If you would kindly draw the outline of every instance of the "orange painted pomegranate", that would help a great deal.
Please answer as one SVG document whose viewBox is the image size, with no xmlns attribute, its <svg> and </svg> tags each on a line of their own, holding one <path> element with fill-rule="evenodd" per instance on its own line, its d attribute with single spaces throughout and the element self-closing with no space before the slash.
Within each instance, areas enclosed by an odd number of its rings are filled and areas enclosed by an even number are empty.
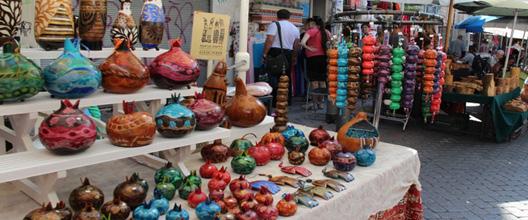
<svg viewBox="0 0 528 220">
<path fill-rule="evenodd" d="M 137 147 L 147 145 L 152 143 L 156 130 L 156 124 L 151 114 L 146 112 L 134 112 L 134 102 L 127 102 L 123 102 L 124 115 L 117 115 L 113 116 L 108 120 L 106 130 L 111 143 L 114 145 L 124 147 Z"/>
</svg>

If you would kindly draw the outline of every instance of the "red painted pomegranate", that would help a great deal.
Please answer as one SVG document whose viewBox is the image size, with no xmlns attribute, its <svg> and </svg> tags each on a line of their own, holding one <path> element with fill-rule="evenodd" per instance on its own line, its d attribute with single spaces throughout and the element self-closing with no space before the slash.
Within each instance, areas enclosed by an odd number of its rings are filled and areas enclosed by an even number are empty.
<svg viewBox="0 0 528 220">
<path fill-rule="evenodd" d="M 256 212 L 260 220 L 273 220 L 277 219 L 279 214 L 277 208 L 271 205 L 262 205 L 262 204 L 257 207 Z"/>
<path fill-rule="evenodd" d="M 96 139 L 97 134 L 95 122 L 83 113 L 79 108 L 79 100 L 74 105 L 68 100 L 62 100 L 60 109 L 54 112 L 44 120 L 42 122 L 39 129 L 39 136 L 40 140 L 45 147 L 52 152 L 59 154 L 70 154 L 84 151 L 92 145 Z"/>
<path fill-rule="evenodd" d="M 250 199 L 242 201 L 240 204 L 240 207 L 242 211 L 255 210 L 257 207 L 259 203 L 252 198 L 250 198 Z"/>
<path fill-rule="evenodd" d="M 226 184 L 230 182 L 231 181 L 231 177 L 229 172 L 228 172 L 226 167 L 222 166 L 218 171 L 213 174 L 212 178 L 218 178 L 223 180 Z"/>
<path fill-rule="evenodd" d="M 285 149 L 283 145 L 277 142 L 271 142 L 264 145 L 269 151 L 271 156 L 271 160 L 281 160 L 283 156 L 285 153 Z"/>
<path fill-rule="evenodd" d="M 134 102 L 129 102 L 123 101 L 123 109 L 125 114 L 121 115 L 115 115 L 110 118 L 107 123 L 106 130 L 108 137 L 113 145 L 124 147 L 135 147 L 144 146 L 152 143 L 156 130 L 156 124 L 152 115 L 147 112 L 134 112 Z"/>
<path fill-rule="evenodd" d="M 293 195 L 291 194 L 286 194 L 283 199 L 282 199 L 278 202 L 276 206 L 280 216 L 289 217 L 287 216 L 292 216 L 296 213 L 297 209 L 297 205 L 295 201 L 293 199 Z"/>
<path fill-rule="evenodd" d="M 202 190 L 198 187 L 195 191 L 190 193 L 187 199 L 190 207 L 195 208 L 202 202 L 206 201 L 207 200 L 207 196 L 206 194 L 202 192 Z"/>
<path fill-rule="evenodd" d="M 229 197 L 225 197 L 223 200 L 225 203 L 227 208 L 233 208 L 238 206 L 238 202 L 236 198 L 232 196 L 227 196 Z"/>
<path fill-rule="evenodd" d="M 213 174 L 218 171 L 217 167 L 213 164 L 212 164 L 210 160 L 206 160 L 206 163 L 205 163 L 200 167 L 199 172 L 201 177 L 204 178 L 212 178 Z"/>
<path fill-rule="evenodd" d="M 228 158 L 230 154 L 229 148 L 225 145 L 223 144 L 221 139 L 217 139 L 212 143 L 205 146 L 201 149 L 201 155 L 203 159 L 207 161 L 211 161 L 213 163 L 221 163 L 227 161 Z"/>
<path fill-rule="evenodd" d="M 270 191 L 264 186 L 263 185 L 255 195 L 255 200 L 260 204 L 268 206 L 273 204 L 273 197 Z"/>
<path fill-rule="evenodd" d="M 196 129 L 201 130 L 208 130 L 217 127 L 224 119 L 225 113 L 223 109 L 217 104 L 204 98 L 203 94 L 195 93 L 195 99 L 188 107 L 192 110 L 196 117 L 197 124 L 196 125 Z"/>
<path fill-rule="evenodd" d="M 321 143 L 320 145 L 330 151 L 332 160 L 334 159 L 336 154 L 342 151 L 343 148 L 342 147 L 337 140 L 333 137 Z"/>
<path fill-rule="evenodd" d="M 321 143 L 325 141 L 330 139 L 330 136 L 328 132 L 320 125 L 319 127 L 311 131 L 309 135 L 309 140 L 311 145 L 313 146 L 317 146 Z"/>
<path fill-rule="evenodd" d="M 228 183 L 224 181 L 222 175 L 216 175 L 210 180 L 209 180 L 208 184 L 208 188 L 210 192 L 215 191 L 224 191 L 227 186 Z"/>
<path fill-rule="evenodd" d="M 210 199 L 215 201 L 216 202 L 222 207 L 223 206 L 219 203 L 222 202 L 225 209 L 225 204 L 222 200 L 224 197 L 224 191 L 222 190 L 212 190 L 214 191 L 209 190 L 209 197 Z"/>
<path fill-rule="evenodd" d="M 231 193 L 233 194 L 233 195 L 237 200 L 240 204 L 243 200 L 244 201 L 254 198 L 254 196 L 253 192 L 249 189 L 238 189 Z"/>
<path fill-rule="evenodd" d="M 319 166 L 323 166 L 327 164 L 331 159 L 331 152 L 327 149 L 325 148 L 321 145 L 317 146 L 319 147 L 315 147 L 310 150 L 308 154 L 309 161 L 314 165 Z"/>
<path fill-rule="evenodd" d="M 236 215 L 236 219 L 239 220 L 258 220 L 258 217 L 256 212 L 252 210 L 248 210 L 248 211 Z"/>
<path fill-rule="evenodd" d="M 197 62 L 181 49 L 181 40 L 177 39 L 172 42 L 171 49 L 155 58 L 149 66 L 149 71 L 152 79 L 157 86 L 164 89 L 168 89 L 172 90 L 196 81 L 200 74 L 200 70 Z"/>
<path fill-rule="evenodd" d="M 260 141 L 260 143 L 265 144 L 273 142 L 279 143 L 282 145 L 284 145 L 286 141 L 283 135 L 275 128 L 271 128 L 269 132 L 263 135 Z"/>
<path fill-rule="evenodd" d="M 230 191 L 233 192 L 238 189 L 250 189 L 250 184 L 246 179 L 244 175 L 240 175 L 239 178 L 232 180 L 230 184 L 229 185 Z"/>
<path fill-rule="evenodd" d="M 259 166 L 263 166 L 267 164 L 271 159 L 271 154 L 268 148 L 262 145 L 258 145 L 256 146 L 250 147 L 248 150 L 249 155 L 255 159 L 257 165 Z"/>
</svg>

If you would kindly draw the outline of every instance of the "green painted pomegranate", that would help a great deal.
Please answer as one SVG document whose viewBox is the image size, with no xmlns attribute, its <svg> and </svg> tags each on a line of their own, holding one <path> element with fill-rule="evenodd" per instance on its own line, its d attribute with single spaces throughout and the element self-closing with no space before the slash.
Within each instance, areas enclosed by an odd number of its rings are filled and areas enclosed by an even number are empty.
<svg viewBox="0 0 528 220">
<path fill-rule="evenodd" d="M 187 200 L 188 197 L 190 193 L 196 190 L 199 186 L 192 183 L 193 182 L 187 181 L 186 181 L 181 188 L 180 188 L 178 192 L 181 199 Z"/>
<path fill-rule="evenodd" d="M 240 174 L 250 174 L 256 167 L 256 163 L 255 159 L 248 155 L 247 151 L 244 151 L 241 155 L 234 157 L 231 161 L 231 166 L 235 173 Z"/>
<path fill-rule="evenodd" d="M 251 135 L 255 137 L 256 139 L 256 135 L 252 133 L 248 133 L 241 137 L 241 138 L 233 140 L 233 141 L 230 146 L 230 153 L 233 157 L 241 155 L 244 151 L 248 150 L 250 147 L 254 146 L 252 142 L 250 140 L 246 139 L 246 136 Z"/>
<path fill-rule="evenodd" d="M 284 146 L 289 150 L 287 151 L 292 151 L 296 149 L 297 148 L 299 148 L 300 152 L 301 152 L 305 153 L 307 150 L 309 146 L 309 142 L 306 137 L 302 136 L 294 136 L 292 137 L 286 141 L 286 145 Z"/>
<path fill-rule="evenodd" d="M 165 178 L 168 178 L 168 182 L 170 182 L 177 189 L 181 187 L 183 183 L 184 177 L 184 176 L 180 169 L 172 166 L 172 163 L 168 162 L 165 167 L 163 167 L 157 170 L 154 176 L 154 177 L 156 184 L 163 182 Z"/>
</svg>

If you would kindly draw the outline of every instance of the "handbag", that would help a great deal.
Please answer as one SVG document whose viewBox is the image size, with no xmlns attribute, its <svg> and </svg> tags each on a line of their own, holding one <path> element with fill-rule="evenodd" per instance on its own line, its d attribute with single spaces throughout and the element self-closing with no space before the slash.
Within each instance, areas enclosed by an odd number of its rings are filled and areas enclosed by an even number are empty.
<svg viewBox="0 0 528 220">
<path fill-rule="evenodd" d="M 280 22 L 273 22 L 277 25 L 277 29 L 279 37 L 280 47 L 281 51 L 280 54 L 274 57 L 268 57 L 266 60 L 266 64 L 265 64 L 267 72 L 272 75 L 277 76 L 281 75 L 287 68 L 289 64 L 288 60 L 286 56 L 283 51 L 282 37 L 281 32 L 281 27 L 279 23 Z"/>
</svg>

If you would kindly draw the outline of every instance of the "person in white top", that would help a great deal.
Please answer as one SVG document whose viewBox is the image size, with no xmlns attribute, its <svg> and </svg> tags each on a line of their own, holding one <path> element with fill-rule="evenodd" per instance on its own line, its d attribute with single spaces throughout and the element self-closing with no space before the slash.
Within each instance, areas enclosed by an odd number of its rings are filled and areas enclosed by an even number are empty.
<svg viewBox="0 0 528 220">
<path fill-rule="evenodd" d="M 285 9 L 280 9 L 277 13 L 278 22 L 269 24 L 267 34 L 264 50 L 263 57 L 263 62 L 265 63 L 267 57 L 275 57 L 281 54 L 281 51 L 286 56 L 288 63 L 286 67 L 286 73 L 291 77 L 291 68 L 293 63 L 296 63 L 296 52 L 299 48 L 300 34 L 299 29 L 293 24 L 289 21 L 290 17 L 290 12 Z M 276 93 L 278 82 L 278 77 L 280 77 L 280 74 L 274 73 L 270 73 L 270 84 L 273 89 L 272 96 L 273 94 L 273 106 L 275 103 L 276 97 Z M 282 50 L 281 47 L 277 25 L 280 25 L 281 36 L 282 40 Z M 291 100 L 291 91 L 288 98 L 288 104 Z"/>
</svg>

